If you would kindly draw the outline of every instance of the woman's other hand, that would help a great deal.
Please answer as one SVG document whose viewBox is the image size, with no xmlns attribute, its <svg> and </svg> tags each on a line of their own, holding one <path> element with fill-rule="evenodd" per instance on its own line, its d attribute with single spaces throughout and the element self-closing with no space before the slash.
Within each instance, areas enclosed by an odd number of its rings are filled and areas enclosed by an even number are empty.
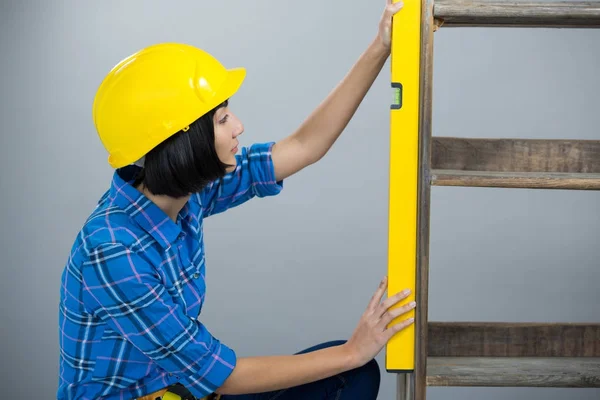
<svg viewBox="0 0 600 400">
<path fill-rule="evenodd" d="M 388 327 L 389 324 L 396 318 L 414 309 L 416 305 L 414 301 L 401 307 L 391 308 L 408 297 L 410 291 L 406 290 L 386 299 L 382 302 L 381 300 L 387 288 L 388 283 L 386 278 L 384 278 L 372 298 L 366 310 L 363 314 L 352 336 L 344 345 L 350 354 L 355 366 L 361 366 L 373 359 L 394 335 L 409 326 L 414 322 L 413 318 L 406 319 Z"/>
<path fill-rule="evenodd" d="M 386 5 L 379 24 L 378 39 L 385 48 L 389 50 L 391 47 L 391 42 L 392 20 L 393 16 L 397 13 L 402 9 L 404 4 L 402 0 L 394 3 L 393 0 L 386 0 Z"/>
</svg>

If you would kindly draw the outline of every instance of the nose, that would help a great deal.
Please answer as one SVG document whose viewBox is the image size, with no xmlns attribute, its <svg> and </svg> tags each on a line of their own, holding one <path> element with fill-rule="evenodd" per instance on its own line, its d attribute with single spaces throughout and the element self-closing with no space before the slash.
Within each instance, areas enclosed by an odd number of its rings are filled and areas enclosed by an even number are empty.
<svg viewBox="0 0 600 400">
<path fill-rule="evenodd" d="M 244 127 L 242 123 L 237 117 L 238 116 L 233 116 L 234 121 L 234 125 L 233 136 L 235 138 L 240 135 L 244 132 Z"/>
</svg>

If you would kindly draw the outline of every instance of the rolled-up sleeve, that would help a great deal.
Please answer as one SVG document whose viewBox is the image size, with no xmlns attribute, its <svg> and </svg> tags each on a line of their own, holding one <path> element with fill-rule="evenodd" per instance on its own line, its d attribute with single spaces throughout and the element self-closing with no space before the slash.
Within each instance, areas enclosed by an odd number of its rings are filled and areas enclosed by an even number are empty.
<svg viewBox="0 0 600 400">
<path fill-rule="evenodd" d="M 89 252 L 89 260 L 82 269 L 82 277 L 84 305 L 143 353 L 167 371 L 177 376 L 180 380 L 195 396 L 200 398 L 216 391 L 230 375 L 236 364 L 236 353 L 210 334 L 206 327 L 197 320 L 189 317 L 181 306 L 173 302 L 156 269 L 141 256 L 119 243 L 112 243 L 98 246 Z"/>
<path fill-rule="evenodd" d="M 236 156 L 237 164 L 236 169 L 221 178 L 210 183 L 196 197 L 202 207 L 204 217 L 219 213 L 241 204 L 255 197 L 264 197 L 277 195 L 283 189 L 283 181 L 276 181 L 271 153 L 274 142 L 253 144 L 250 148 L 242 147 L 240 155 Z"/>
</svg>

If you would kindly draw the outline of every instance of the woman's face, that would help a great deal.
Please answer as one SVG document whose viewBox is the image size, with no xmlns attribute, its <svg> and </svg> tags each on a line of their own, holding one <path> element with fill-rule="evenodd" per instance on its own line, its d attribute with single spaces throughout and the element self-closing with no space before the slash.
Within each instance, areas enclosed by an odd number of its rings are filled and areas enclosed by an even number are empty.
<svg viewBox="0 0 600 400">
<path fill-rule="evenodd" d="M 221 162 L 234 166 L 228 168 L 227 171 L 229 172 L 235 169 L 236 162 L 235 155 L 237 153 L 239 144 L 237 137 L 243 133 L 244 128 L 241 122 L 231 111 L 228 107 L 220 107 L 215 113 L 213 118 L 215 137 L 215 147 L 218 156 Z"/>
</svg>

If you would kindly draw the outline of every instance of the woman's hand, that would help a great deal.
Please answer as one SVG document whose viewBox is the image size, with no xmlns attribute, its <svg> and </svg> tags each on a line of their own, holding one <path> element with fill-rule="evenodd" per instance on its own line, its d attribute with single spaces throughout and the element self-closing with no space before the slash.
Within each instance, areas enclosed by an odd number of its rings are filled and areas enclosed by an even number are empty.
<svg viewBox="0 0 600 400">
<path fill-rule="evenodd" d="M 391 2 L 394 0 L 386 0 L 386 6 L 380 21 L 379 26 L 378 39 L 388 51 L 391 47 L 392 17 L 402 9 L 404 4 L 402 0 L 395 3 Z"/>
<path fill-rule="evenodd" d="M 387 327 L 393 319 L 411 310 L 416 306 L 412 303 L 390 310 L 391 307 L 408 296 L 408 291 L 400 293 L 381 302 L 383 296 L 387 288 L 387 279 L 384 278 L 369 304 L 351 338 L 343 344 L 314 351 L 293 355 L 264 356 L 239 358 L 235 368 L 231 374 L 216 392 L 220 394 L 234 394 L 257 393 L 288 388 L 327 378 L 346 371 L 362 366 L 374 358 L 395 334 L 413 323 L 412 319 L 402 321 L 392 326 Z"/>
<path fill-rule="evenodd" d="M 412 318 L 404 320 L 392 326 L 388 327 L 391 321 L 415 308 L 416 304 L 412 302 L 401 307 L 390 309 L 393 306 L 404 299 L 410 294 L 410 290 L 406 290 L 386 299 L 384 302 L 380 302 L 387 288 L 387 278 L 384 278 L 377 289 L 353 334 L 351 338 L 344 344 L 351 355 L 351 359 L 354 360 L 355 367 L 361 366 L 373 359 L 396 333 L 406 328 L 414 322 Z"/>
</svg>

